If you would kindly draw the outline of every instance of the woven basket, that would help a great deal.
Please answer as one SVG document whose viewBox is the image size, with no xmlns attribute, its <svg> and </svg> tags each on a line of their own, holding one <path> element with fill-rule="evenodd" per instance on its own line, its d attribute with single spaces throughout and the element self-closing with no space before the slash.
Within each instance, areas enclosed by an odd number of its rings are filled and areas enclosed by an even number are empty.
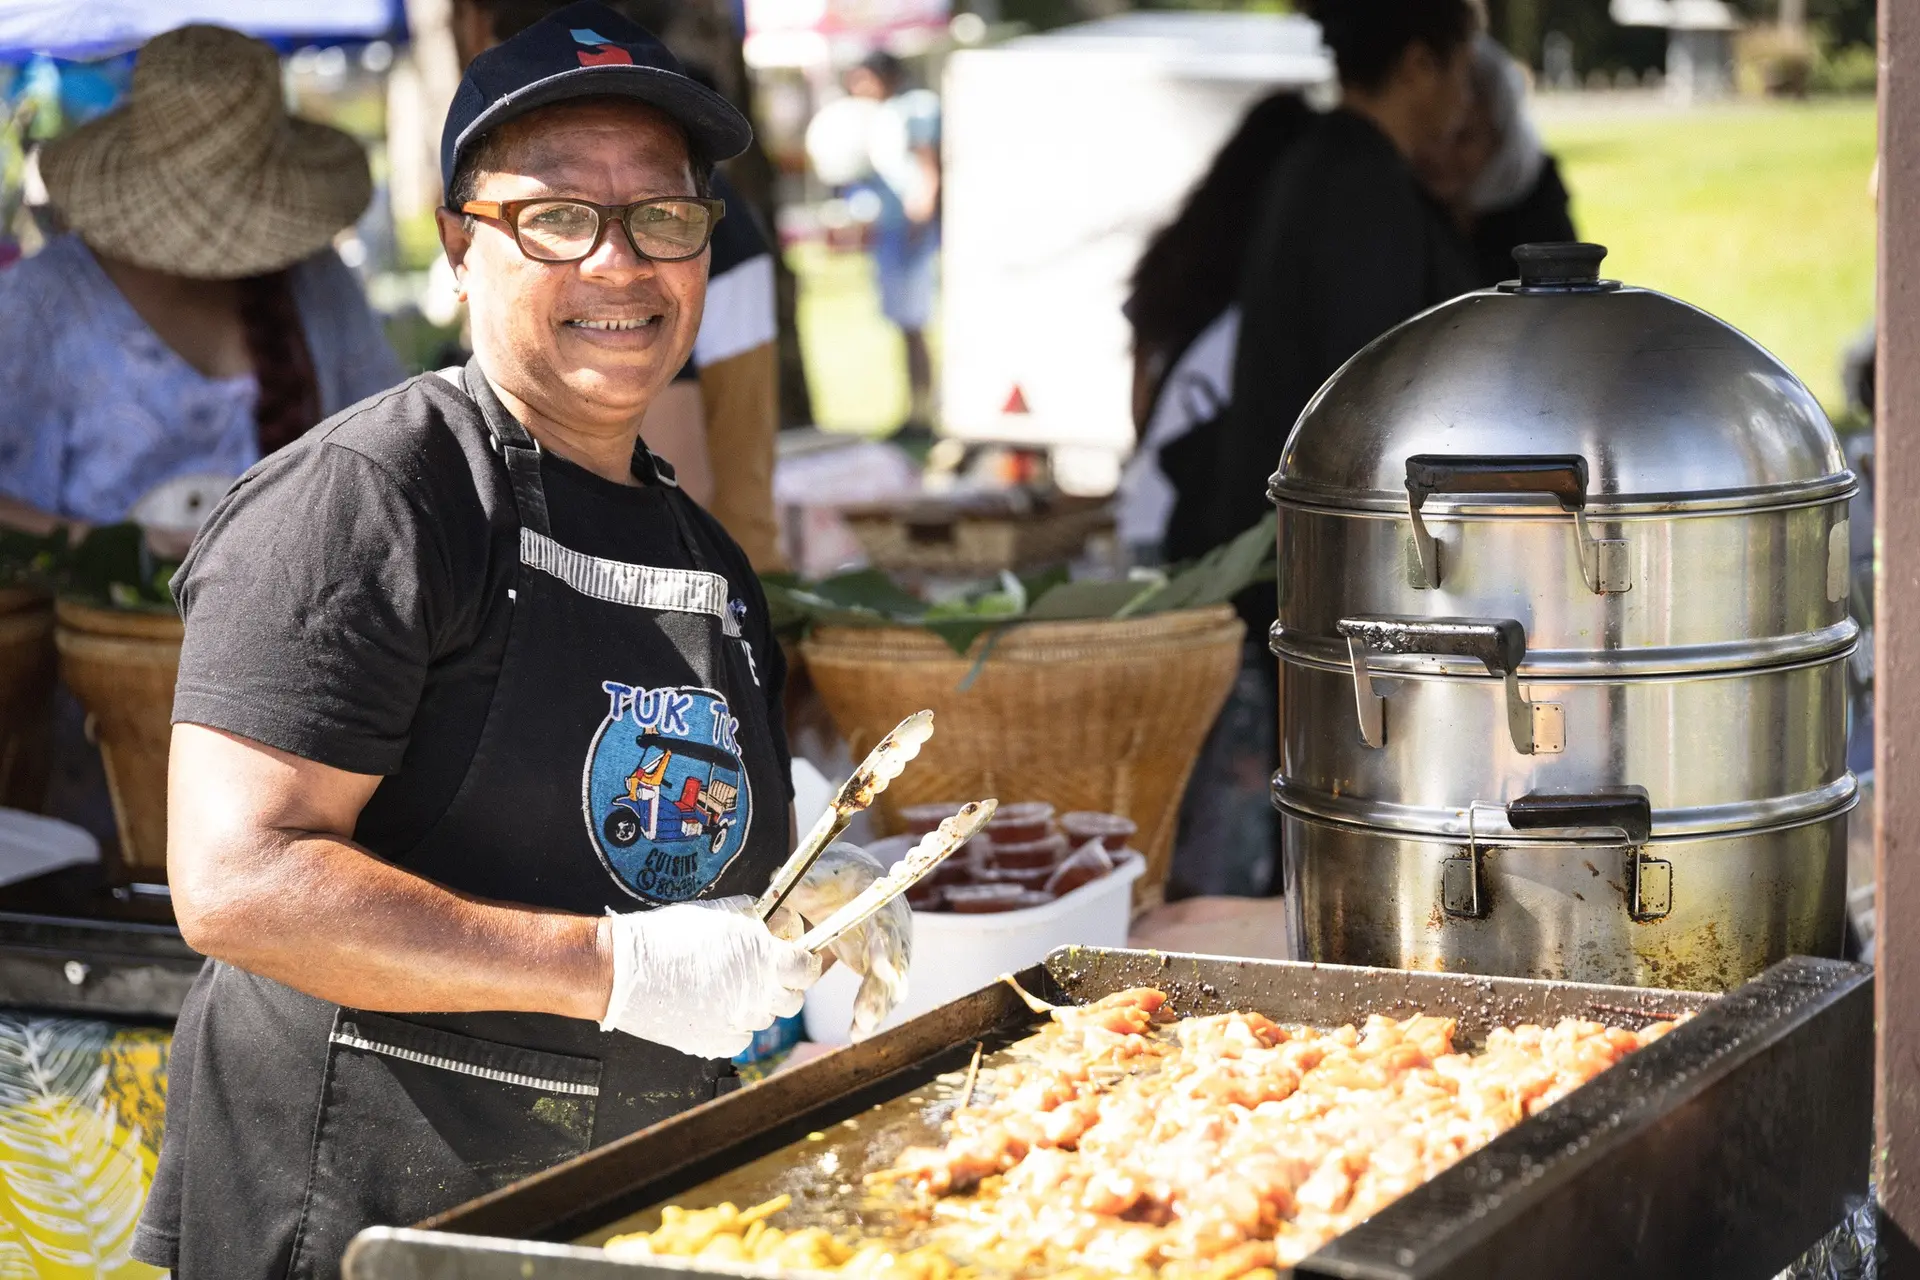
<svg viewBox="0 0 1920 1280">
<path fill-rule="evenodd" d="M 857 760 L 905 715 L 924 707 L 936 712 L 936 734 L 921 755 L 879 799 L 875 822 L 885 831 L 898 831 L 900 806 L 995 797 L 1004 802 L 1047 800 L 1061 812 L 1084 809 L 1122 813 L 1136 822 L 1148 870 L 1134 888 L 1137 909 L 1159 902 L 1170 865 L 1180 803 L 1195 759 L 1234 682 L 1245 628 L 1229 608 L 1219 607 L 1130 620 L 1028 623 L 979 639 L 964 658 L 926 631 L 906 628 L 820 628 L 802 644 L 802 652 L 815 685 Z M 988 644 L 992 646 L 968 689 L 960 689 Z"/>
<path fill-rule="evenodd" d="M 885 508 L 847 511 L 842 515 L 874 565 L 891 571 L 981 576 L 1073 559 L 1094 534 L 1113 528 L 1112 512 L 1104 501 L 1068 500 L 1051 512 L 1016 515 L 955 512 L 939 517 L 918 517 Z"/>
<path fill-rule="evenodd" d="M 174 686 L 177 677 L 183 628 L 180 618 L 168 614 L 102 609 L 61 600 L 56 607 L 60 675 L 88 713 L 92 733 L 101 753 L 119 835 L 123 865 L 112 870 L 117 879 L 164 883 L 166 871 L 166 835 L 167 771 Z"/>
<path fill-rule="evenodd" d="M 54 610 L 50 597 L 23 589 L 0 588 L 0 806 L 38 811 L 44 802 L 52 754 L 52 698 L 55 682 Z"/>
</svg>

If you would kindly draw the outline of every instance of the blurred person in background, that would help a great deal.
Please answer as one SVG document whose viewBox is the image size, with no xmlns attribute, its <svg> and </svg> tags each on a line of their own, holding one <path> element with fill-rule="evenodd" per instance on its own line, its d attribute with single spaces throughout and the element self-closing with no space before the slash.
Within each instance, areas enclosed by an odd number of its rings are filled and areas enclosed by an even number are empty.
<svg viewBox="0 0 1920 1280">
<path fill-rule="evenodd" d="M 1470 46 L 1478 24 L 1469 0 L 1322 0 L 1310 9 L 1333 52 L 1342 87 L 1340 108 L 1302 123 L 1298 137 L 1279 140 L 1248 229 L 1238 284 L 1238 323 L 1227 377 L 1211 381 L 1192 414 L 1200 424 L 1161 446 L 1155 466 L 1173 493 L 1163 544 L 1170 557 L 1189 558 L 1253 526 L 1269 508 L 1264 490 L 1286 436 L 1308 399 L 1345 360 L 1392 325 L 1477 283 L 1471 258 L 1447 212 L 1420 186 L 1412 158 L 1451 137 L 1465 109 Z M 1277 666 L 1262 642 L 1278 606 L 1272 584 L 1251 589 L 1236 602 L 1251 636 L 1238 682 L 1194 772 L 1203 782 L 1186 796 L 1168 898 L 1199 894 L 1266 894 L 1279 889 L 1280 840 L 1266 791 L 1278 758 L 1273 710 L 1278 700 Z M 1176 369 L 1164 379 L 1147 426 L 1150 443 L 1169 397 L 1192 393 Z M 1182 359 L 1197 365 L 1209 338 L 1201 336 Z"/>
<path fill-rule="evenodd" d="M 136 519 L 148 525 L 157 552 L 179 556 L 199 518 L 235 477 L 330 414 L 401 381 L 404 375 L 355 278 L 329 246 L 364 210 L 372 192 L 366 156 L 349 134 L 286 115 L 277 54 L 265 44 L 225 28 L 195 25 L 157 36 L 139 53 L 127 104 L 45 146 L 38 164 L 51 202 L 70 231 L 0 274 L 0 382 L 8 391 L 0 420 L 0 524 L 33 533 Z"/>
<path fill-rule="evenodd" d="M 848 73 L 844 84 L 850 96 L 880 104 L 872 118 L 867 150 L 873 173 L 862 185 L 879 202 L 871 243 L 883 314 L 903 333 L 911 403 L 906 428 L 929 433 L 933 419 L 932 368 L 925 332 L 931 320 L 937 283 L 941 189 L 940 152 L 941 105 L 936 93 L 911 86 L 901 60 L 877 50 Z"/>
<path fill-rule="evenodd" d="M 352 136 L 285 113 L 278 56 L 265 44 L 224 28 L 196 24 L 157 36 L 138 54 L 126 104 L 45 145 L 37 165 L 60 235 L 0 273 L 0 525 L 36 535 L 62 528 L 76 541 L 95 525 L 137 521 L 158 556 L 178 560 L 211 507 L 238 476 L 330 415 L 401 381 L 404 374 L 357 282 L 330 244 L 367 206 L 372 188 L 366 157 Z M 119 847 L 105 775 L 77 700 L 57 691 L 46 813 L 84 827 L 108 850 Z"/>
<path fill-rule="evenodd" d="M 1352 355 L 1395 324 L 1478 283 L 1472 259 L 1448 213 L 1421 187 L 1412 160 L 1453 134 L 1467 105 L 1472 43 L 1479 25 L 1471 0 L 1316 0 L 1308 6 L 1334 56 L 1342 93 L 1340 107 L 1320 117 L 1281 161 L 1270 178 L 1249 248 L 1240 295 L 1242 317 L 1235 362 L 1233 408 L 1208 472 L 1213 481 L 1201 543 L 1214 546 L 1255 523 L 1268 508 L 1265 487 L 1289 430 L 1313 393 Z M 1255 634 L 1263 634 L 1275 614 L 1272 586 L 1243 597 L 1241 608 Z"/>
<path fill-rule="evenodd" d="M 1116 512 L 1120 539 L 1143 561 L 1191 559 L 1209 549 L 1200 534 L 1211 476 L 1204 471 L 1231 396 L 1233 359 L 1240 320 L 1235 298 L 1260 195 L 1276 163 L 1310 126 L 1315 114 L 1295 92 L 1278 92 L 1256 103 L 1221 149 L 1175 219 L 1153 235 L 1136 266 L 1124 312 L 1133 331 L 1133 417 L 1139 445 L 1122 478 Z"/>
<path fill-rule="evenodd" d="M 1526 112 L 1527 85 L 1524 70 L 1493 38 L 1483 33 L 1474 41 L 1470 73 L 1471 93 L 1459 127 L 1415 156 L 1415 166 L 1427 190 L 1451 211 L 1472 252 L 1478 283 L 1487 287 L 1516 276 L 1511 250 L 1519 244 L 1576 241 L 1568 195 L 1554 158 L 1545 151 L 1537 130 Z"/>
<path fill-rule="evenodd" d="M 757 572 L 782 569 L 772 487 L 779 417 L 774 248 L 771 236 L 720 169 L 713 174 L 713 194 L 726 202 L 726 214 L 714 230 L 705 310 L 690 360 L 650 409 L 642 433 L 647 445 L 673 465 L 682 489 L 711 512 L 742 547 Z M 462 70 L 477 56 L 563 6 L 567 0 L 453 0 L 451 25 Z M 661 6 L 658 0 L 613 0 L 609 7 L 644 27 Z M 696 66 L 688 73 L 712 86 Z"/>
<path fill-rule="evenodd" d="M 1140 442 L 1121 479 L 1116 509 L 1117 534 L 1137 561 L 1188 561 L 1207 551 L 1205 514 L 1212 499 L 1210 465 L 1232 397 L 1232 375 L 1240 312 L 1234 301 L 1261 193 L 1277 163 L 1312 125 L 1316 116 L 1297 94 L 1280 91 L 1256 103 L 1220 150 L 1176 217 L 1150 240 L 1135 270 L 1124 312 L 1134 332 L 1133 413 Z M 1279 832 L 1268 789 L 1276 748 L 1274 663 L 1261 630 L 1248 644 L 1239 677 L 1201 752 L 1182 806 L 1169 883 L 1171 896 L 1212 895 L 1258 896 L 1273 891 Z"/>
</svg>

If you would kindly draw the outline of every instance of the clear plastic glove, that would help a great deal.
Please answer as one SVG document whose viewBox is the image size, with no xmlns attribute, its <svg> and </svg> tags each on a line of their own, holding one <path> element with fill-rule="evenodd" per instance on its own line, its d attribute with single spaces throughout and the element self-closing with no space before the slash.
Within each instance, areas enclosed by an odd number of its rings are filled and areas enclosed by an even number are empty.
<svg viewBox="0 0 1920 1280">
<path fill-rule="evenodd" d="M 616 1030 L 702 1058 L 730 1058 L 748 1047 L 754 1033 L 801 1009 L 805 991 L 820 974 L 820 959 L 775 936 L 751 914 L 751 898 L 737 898 L 673 905 L 649 911 L 609 914 L 614 965 L 613 987 L 601 1030 Z"/>
<path fill-rule="evenodd" d="M 851 1038 L 857 1042 L 872 1034 L 905 997 L 912 944 L 912 914 L 904 896 L 896 898 L 864 925 L 846 934 L 830 949 L 833 956 L 863 978 L 856 998 Z M 826 849 L 784 904 L 816 926 L 886 872 L 880 862 L 855 845 L 837 842 Z"/>
</svg>

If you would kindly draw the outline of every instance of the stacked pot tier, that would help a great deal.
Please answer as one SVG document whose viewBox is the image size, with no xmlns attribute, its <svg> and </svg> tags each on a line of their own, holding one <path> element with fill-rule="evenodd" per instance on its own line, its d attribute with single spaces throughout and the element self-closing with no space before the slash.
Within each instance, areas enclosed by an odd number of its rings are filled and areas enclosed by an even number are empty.
<svg viewBox="0 0 1920 1280">
<path fill-rule="evenodd" d="M 1672 298 L 1596 280 L 1597 248 L 1583 277 L 1564 255 L 1532 280 L 1460 298 L 1387 333 L 1334 376 L 1295 425 L 1270 491 L 1279 508 L 1279 615 L 1269 638 L 1282 664 L 1281 765 L 1273 795 L 1282 812 L 1295 943 L 1312 960 L 1708 989 L 1731 987 L 1787 953 L 1838 955 L 1843 941 L 1845 828 L 1857 789 L 1846 767 L 1845 664 L 1859 637 L 1848 615 L 1848 499 L 1856 485 L 1819 406 L 1791 374 L 1744 336 Z"/>
</svg>

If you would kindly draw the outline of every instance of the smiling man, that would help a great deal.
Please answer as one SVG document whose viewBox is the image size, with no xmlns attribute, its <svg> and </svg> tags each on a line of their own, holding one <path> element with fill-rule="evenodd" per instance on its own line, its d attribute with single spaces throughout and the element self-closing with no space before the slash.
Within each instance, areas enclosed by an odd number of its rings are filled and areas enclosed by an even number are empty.
<svg viewBox="0 0 1920 1280">
<path fill-rule="evenodd" d="M 471 305 L 475 360 L 407 383 L 336 416 L 246 475 L 213 515 L 176 584 L 187 626 L 174 713 L 169 829 L 172 899 L 186 939 L 210 958 L 179 1020 L 162 1157 L 135 1254 L 185 1280 L 334 1276 L 350 1238 L 367 1224 L 407 1224 L 707 1100 L 732 1083 L 729 1059 L 777 1015 L 796 1012 L 819 962 L 715 899 L 760 892 L 790 846 L 790 787 L 780 708 L 784 668 L 755 578 L 738 548 L 639 441 L 646 409 L 685 361 L 701 321 L 711 233 L 724 208 L 706 193 L 711 163 L 745 146 L 749 126 L 723 99 L 686 77 L 650 34 L 594 3 L 571 5 L 474 61 L 446 121 L 441 239 Z M 905 906 L 835 953 L 868 975 L 868 1025 L 897 997 L 905 960 Z M 819 905 L 858 890 L 877 870 L 864 865 Z"/>
</svg>

